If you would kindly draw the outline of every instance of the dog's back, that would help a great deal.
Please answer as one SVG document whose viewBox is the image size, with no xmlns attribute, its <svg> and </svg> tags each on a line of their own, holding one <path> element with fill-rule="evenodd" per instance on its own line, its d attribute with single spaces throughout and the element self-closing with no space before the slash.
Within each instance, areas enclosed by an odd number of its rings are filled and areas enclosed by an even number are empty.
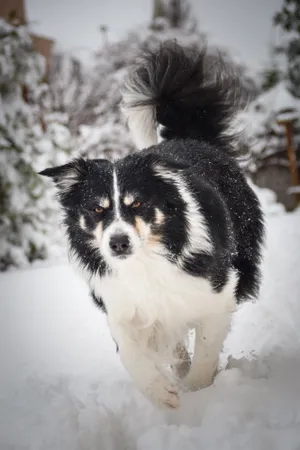
<svg viewBox="0 0 300 450">
<path fill-rule="evenodd" d="M 238 301 L 257 295 L 260 281 L 260 272 L 259 268 L 263 235 L 263 218 L 257 197 L 247 183 L 236 162 L 236 152 L 233 147 L 235 136 L 231 128 L 231 121 L 236 112 L 240 88 L 237 78 L 220 57 L 193 48 L 185 49 L 174 43 L 164 43 L 158 50 L 145 52 L 140 62 L 127 79 L 123 96 L 123 108 L 136 143 L 139 148 L 152 147 L 142 153 L 149 152 L 186 163 L 186 177 L 192 181 L 192 187 L 202 213 L 209 224 L 216 252 L 213 256 L 215 262 L 203 262 L 215 267 L 215 284 L 222 286 L 222 277 L 229 265 L 238 270 L 238 281 L 236 292 Z M 193 267 L 201 262 L 192 261 L 189 268 L 186 264 L 186 270 L 198 270 Z M 163 141 L 158 145 L 158 130 Z"/>
</svg>

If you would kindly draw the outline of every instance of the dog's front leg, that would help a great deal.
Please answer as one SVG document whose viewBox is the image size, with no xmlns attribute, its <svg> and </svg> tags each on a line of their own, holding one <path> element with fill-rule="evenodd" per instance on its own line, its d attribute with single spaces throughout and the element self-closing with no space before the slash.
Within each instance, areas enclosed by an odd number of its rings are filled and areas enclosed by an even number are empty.
<svg viewBox="0 0 300 450">
<path fill-rule="evenodd" d="M 196 390 L 210 386 L 213 381 L 218 369 L 219 358 L 224 342 L 229 330 L 231 321 L 231 314 L 227 311 L 222 314 L 216 314 L 206 317 L 202 324 L 196 327 L 195 342 L 194 354 L 193 357 L 190 371 L 184 381 L 185 385 L 191 390 Z"/>
<path fill-rule="evenodd" d="M 172 368 L 175 374 L 179 379 L 183 379 L 188 373 L 190 369 L 191 364 L 191 360 L 188 352 L 184 342 L 183 341 L 179 341 L 176 345 L 174 351 L 174 356 L 175 360 L 173 364 L 172 363 Z"/>
<path fill-rule="evenodd" d="M 139 339 L 139 335 L 130 327 L 118 324 L 114 325 L 110 323 L 112 334 L 117 343 L 119 348 L 119 352 L 122 363 L 142 393 L 152 402 L 160 406 L 165 406 L 176 409 L 179 405 L 178 389 L 172 383 L 168 377 L 161 369 L 155 361 L 154 351 L 141 343 L 144 339 Z"/>
</svg>

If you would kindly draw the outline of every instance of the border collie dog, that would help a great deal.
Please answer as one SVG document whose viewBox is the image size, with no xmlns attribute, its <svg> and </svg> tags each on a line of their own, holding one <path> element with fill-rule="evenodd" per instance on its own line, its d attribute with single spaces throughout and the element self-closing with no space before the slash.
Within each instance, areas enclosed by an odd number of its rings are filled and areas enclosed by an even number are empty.
<svg viewBox="0 0 300 450">
<path fill-rule="evenodd" d="M 107 314 L 110 330 L 119 350 L 121 361 L 140 390 L 155 404 L 175 408 L 179 406 L 179 386 L 192 390 L 210 386 L 218 368 L 219 356 L 230 326 L 232 313 L 240 302 L 257 296 L 260 282 L 260 263 L 264 229 L 263 218 L 257 197 L 247 183 L 238 166 L 233 149 L 233 136 L 228 132 L 235 111 L 236 82 L 224 64 L 206 52 L 180 46 L 174 42 L 166 42 L 154 51 L 145 51 L 126 79 L 123 95 L 122 107 L 138 151 L 114 162 L 103 159 L 76 159 L 65 165 L 44 170 L 41 174 L 52 178 L 57 185 L 59 201 L 63 209 L 72 262 L 77 266 L 87 282 L 93 296 Z M 192 363 L 185 345 L 185 338 L 191 329 L 195 329 L 195 342 Z"/>
</svg>

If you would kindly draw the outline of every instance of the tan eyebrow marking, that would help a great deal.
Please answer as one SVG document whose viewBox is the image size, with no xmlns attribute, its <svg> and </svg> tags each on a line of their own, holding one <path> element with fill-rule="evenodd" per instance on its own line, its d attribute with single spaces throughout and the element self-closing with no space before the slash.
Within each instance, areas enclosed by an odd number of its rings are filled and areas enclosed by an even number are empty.
<svg viewBox="0 0 300 450">
<path fill-rule="evenodd" d="M 95 230 L 94 229 L 93 233 L 96 239 L 98 239 L 99 243 L 101 241 L 103 232 L 103 227 L 101 221 L 97 226 Z"/>
<path fill-rule="evenodd" d="M 157 208 L 155 208 L 155 223 L 158 225 L 162 224 L 164 221 L 165 217 L 161 210 L 160 210 Z"/>
<path fill-rule="evenodd" d="M 100 206 L 104 208 L 109 208 L 110 206 L 110 201 L 108 197 L 104 197 L 100 198 L 99 202 L 99 206 Z"/>
<path fill-rule="evenodd" d="M 123 199 L 123 203 L 127 206 L 131 205 L 134 201 L 136 199 L 132 196 L 134 195 L 128 194 L 127 193 Z"/>
</svg>

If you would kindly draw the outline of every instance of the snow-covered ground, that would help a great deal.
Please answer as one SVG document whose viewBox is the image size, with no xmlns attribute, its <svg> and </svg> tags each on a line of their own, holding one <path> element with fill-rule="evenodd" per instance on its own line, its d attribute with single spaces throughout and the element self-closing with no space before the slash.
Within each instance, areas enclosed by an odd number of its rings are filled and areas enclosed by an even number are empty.
<svg viewBox="0 0 300 450">
<path fill-rule="evenodd" d="M 268 219 L 268 235 L 264 269 L 264 281 L 259 302 L 246 304 L 236 313 L 233 329 L 226 343 L 223 358 L 224 368 L 216 378 L 214 385 L 197 393 L 182 394 L 182 404 L 180 410 L 163 412 L 156 409 L 138 392 L 121 366 L 106 324 L 105 318 L 88 297 L 87 288 L 67 265 L 34 269 L 3 274 L 0 278 L 0 450 L 163 450 L 238 450 L 242 449 L 269 450 L 300 450 L 300 212 L 286 215 L 272 205 Z M 264 196 L 266 208 L 270 199 Z"/>
</svg>

